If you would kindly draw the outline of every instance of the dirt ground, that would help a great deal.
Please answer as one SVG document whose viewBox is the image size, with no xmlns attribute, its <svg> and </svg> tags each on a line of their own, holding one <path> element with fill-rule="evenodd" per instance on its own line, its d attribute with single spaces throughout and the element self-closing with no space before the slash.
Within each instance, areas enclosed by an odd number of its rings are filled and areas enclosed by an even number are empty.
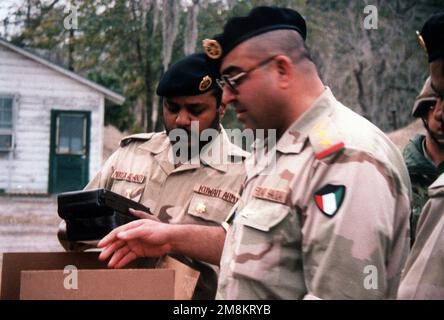
<svg viewBox="0 0 444 320">
<path fill-rule="evenodd" d="M 3 195 L 0 198 L 0 272 L 2 264 L 2 253 L 7 252 L 41 252 L 64 251 L 58 242 L 56 234 L 58 226 L 61 220 L 58 216 L 57 211 L 57 199 L 55 195 L 51 196 L 43 197 L 13 196 Z M 112 126 L 106 126 L 104 130 L 103 162 L 110 156 L 112 152 L 118 148 L 120 139 L 126 135 Z"/>
<path fill-rule="evenodd" d="M 1 196 L 0 197 L 0 253 L 9 252 L 40 252 L 65 251 L 58 242 L 56 235 L 58 226 L 61 221 L 57 214 L 56 196 L 46 197 Z M 0 269 L 1 271 L 2 254 L 0 257 Z"/>
</svg>

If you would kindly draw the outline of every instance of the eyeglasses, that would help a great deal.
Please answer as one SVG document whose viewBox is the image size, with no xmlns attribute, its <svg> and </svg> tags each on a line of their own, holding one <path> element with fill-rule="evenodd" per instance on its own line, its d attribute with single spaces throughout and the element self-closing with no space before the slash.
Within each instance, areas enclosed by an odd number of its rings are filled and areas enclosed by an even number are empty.
<svg viewBox="0 0 444 320">
<path fill-rule="evenodd" d="M 243 71 L 231 77 L 227 75 L 221 75 L 221 79 L 216 79 L 216 81 L 219 87 L 223 90 L 228 84 L 228 86 L 233 92 L 238 93 L 237 86 L 241 83 L 240 80 L 245 77 L 250 73 L 259 68 L 271 62 L 277 55 L 274 55 L 262 61 L 255 66 L 251 68 L 246 71 Z"/>
</svg>

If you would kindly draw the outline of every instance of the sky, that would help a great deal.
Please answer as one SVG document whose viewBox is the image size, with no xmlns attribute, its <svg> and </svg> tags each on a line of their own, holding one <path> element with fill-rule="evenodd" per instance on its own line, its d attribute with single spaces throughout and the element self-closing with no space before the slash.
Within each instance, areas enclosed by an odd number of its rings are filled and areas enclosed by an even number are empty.
<svg viewBox="0 0 444 320">
<path fill-rule="evenodd" d="M 23 3 L 23 0 L 0 0 L 0 36 L 4 37 L 5 33 L 4 22 L 5 19 L 9 17 L 10 20 L 14 18 L 10 14 L 10 12 L 17 8 L 19 5 Z M 10 26 L 9 25 L 8 33 L 10 33 L 14 31 L 14 29 Z"/>
</svg>

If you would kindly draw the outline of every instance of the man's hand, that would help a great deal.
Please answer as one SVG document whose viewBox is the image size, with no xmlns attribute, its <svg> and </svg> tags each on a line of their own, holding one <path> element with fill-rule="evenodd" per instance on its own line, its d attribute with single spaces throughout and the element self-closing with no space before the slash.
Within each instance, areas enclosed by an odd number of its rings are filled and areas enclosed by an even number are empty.
<svg viewBox="0 0 444 320">
<path fill-rule="evenodd" d="M 169 229 L 174 227 L 174 226 L 156 221 L 153 219 L 141 219 L 124 225 L 117 228 L 112 231 L 98 243 L 98 248 L 104 248 L 98 259 L 105 260 L 111 257 L 108 266 L 111 268 L 121 268 L 139 257 L 158 257 L 166 254 L 171 251 L 171 247 L 168 236 Z"/>
<path fill-rule="evenodd" d="M 160 221 L 155 215 L 145 212 L 138 210 L 134 210 L 136 209 L 129 208 L 129 212 L 136 217 L 140 218 L 141 219 L 148 219 L 160 222 Z"/>
</svg>

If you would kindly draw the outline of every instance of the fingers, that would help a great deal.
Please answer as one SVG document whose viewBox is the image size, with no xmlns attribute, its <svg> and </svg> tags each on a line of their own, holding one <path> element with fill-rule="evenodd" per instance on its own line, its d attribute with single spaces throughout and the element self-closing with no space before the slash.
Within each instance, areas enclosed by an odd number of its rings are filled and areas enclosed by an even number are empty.
<svg viewBox="0 0 444 320">
<path fill-rule="evenodd" d="M 136 209 L 129 208 L 129 212 L 136 217 L 140 218 L 141 219 L 145 219 L 149 217 L 151 215 L 147 213 L 139 210 L 134 210 Z"/>
<path fill-rule="evenodd" d="M 123 246 L 113 253 L 113 255 L 108 264 L 108 267 L 113 268 L 115 268 L 122 258 L 126 256 L 130 251 L 129 247 L 126 245 Z"/>
<path fill-rule="evenodd" d="M 133 251 L 129 251 L 126 255 L 122 257 L 120 261 L 115 265 L 115 268 L 122 268 L 137 258 L 137 256 Z"/>
<path fill-rule="evenodd" d="M 139 210 L 131 209 L 130 207 L 129 211 L 131 214 L 141 219 L 147 219 L 161 222 L 160 221 L 157 217 L 151 214 Z"/>
<path fill-rule="evenodd" d="M 138 220 L 134 221 L 114 229 L 100 241 L 97 245 L 97 247 L 102 248 L 107 246 L 112 242 L 117 240 L 117 234 L 128 229 L 130 229 L 138 226 L 143 223 L 143 220 Z"/>
<path fill-rule="evenodd" d="M 122 247 L 126 244 L 126 242 L 121 240 L 116 240 L 116 241 L 105 247 L 104 250 L 100 253 L 99 258 L 99 259 L 103 261 L 109 258 L 114 252 Z"/>
<path fill-rule="evenodd" d="M 137 227 L 120 232 L 117 235 L 118 238 L 124 241 L 128 241 L 136 239 L 142 240 L 143 241 L 147 239 L 145 238 L 151 234 L 151 232 L 149 228 L 148 227 L 146 223 L 142 224 Z"/>
</svg>

